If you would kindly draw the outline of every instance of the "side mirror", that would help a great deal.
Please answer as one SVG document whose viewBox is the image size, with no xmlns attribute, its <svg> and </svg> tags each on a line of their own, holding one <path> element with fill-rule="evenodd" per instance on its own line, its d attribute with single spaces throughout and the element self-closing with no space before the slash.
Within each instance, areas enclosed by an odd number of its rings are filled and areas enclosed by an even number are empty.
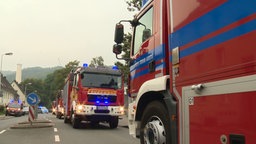
<svg viewBox="0 0 256 144">
<path fill-rule="evenodd" d="M 122 43 L 123 41 L 124 33 L 124 29 L 122 24 L 118 23 L 117 25 L 116 23 L 115 30 L 115 34 L 114 41 L 118 44 Z"/>
<path fill-rule="evenodd" d="M 115 53 L 117 55 L 121 54 L 122 50 L 122 45 L 118 44 L 114 44 L 113 49 L 113 53 Z"/>
</svg>

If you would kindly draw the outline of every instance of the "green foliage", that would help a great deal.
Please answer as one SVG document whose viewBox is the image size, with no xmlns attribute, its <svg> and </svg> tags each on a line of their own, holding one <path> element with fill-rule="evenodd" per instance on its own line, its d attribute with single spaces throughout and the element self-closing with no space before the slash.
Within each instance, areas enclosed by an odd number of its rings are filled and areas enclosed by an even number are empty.
<svg viewBox="0 0 256 144">
<path fill-rule="evenodd" d="M 122 58 L 128 58 L 130 57 L 131 41 L 132 37 L 131 33 L 126 33 L 128 34 L 124 34 L 124 38 L 122 52 L 123 50 Z M 120 62 L 116 62 L 115 65 L 118 66 L 118 67 L 122 72 L 124 76 L 124 82 L 127 83 L 128 83 L 129 71 L 129 61 L 125 61 L 125 64 L 124 64 Z M 135 10 L 139 11 L 141 9 L 142 1 L 140 0 L 126 0 L 126 2 L 128 5 L 127 9 L 129 10 L 127 11 L 135 11 Z"/>
<path fill-rule="evenodd" d="M 50 108 L 51 104 L 51 100 L 52 102 L 55 98 L 59 90 L 63 89 L 64 85 L 64 81 L 68 74 L 73 68 L 78 67 L 79 63 L 79 61 L 71 61 L 73 62 L 69 62 L 65 67 L 65 68 L 58 69 L 51 73 L 47 75 L 45 79 L 44 80 L 42 79 L 32 78 L 26 79 L 20 84 L 22 89 L 25 90 L 25 85 L 29 83 L 31 83 L 31 85 L 27 85 L 26 93 L 28 94 L 32 92 L 36 93 L 40 98 L 41 100 L 39 104 L 39 105 L 43 105 L 49 108 Z"/>
<path fill-rule="evenodd" d="M 79 63 L 79 61 L 75 61 L 77 60 L 70 62 L 66 65 L 64 66 L 66 67 L 55 71 L 51 74 L 47 75 L 47 78 L 43 81 L 45 81 L 45 86 L 46 90 L 45 93 L 47 94 L 48 100 L 47 104 L 50 105 L 51 101 L 53 101 L 57 95 L 59 90 L 62 90 L 64 86 L 65 79 L 70 71 L 74 68 L 78 67 Z"/>
<path fill-rule="evenodd" d="M 123 47 L 122 51 L 123 50 L 122 58 L 129 58 L 130 56 L 130 52 L 131 34 L 129 33 L 124 35 Z M 118 66 L 118 67 L 122 72 L 124 76 L 124 82 L 127 83 L 128 83 L 129 69 L 129 61 L 125 61 L 125 64 L 124 64 L 120 62 L 116 62 L 115 65 Z"/>
<path fill-rule="evenodd" d="M 135 10 L 139 11 L 141 9 L 142 1 L 143 0 L 126 0 L 126 2 L 128 5 L 127 9 L 129 10 L 127 11 L 135 11 Z"/>
<path fill-rule="evenodd" d="M 104 66 L 104 58 L 103 60 L 102 56 L 98 56 L 100 57 L 96 57 L 91 60 L 91 62 L 89 66 L 91 67 Z"/>
<path fill-rule="evenodd" d="M 5 106 L 1 105 L 0 106 L 0 115 L 4 114 L 5 112 Z"/>
</svg>

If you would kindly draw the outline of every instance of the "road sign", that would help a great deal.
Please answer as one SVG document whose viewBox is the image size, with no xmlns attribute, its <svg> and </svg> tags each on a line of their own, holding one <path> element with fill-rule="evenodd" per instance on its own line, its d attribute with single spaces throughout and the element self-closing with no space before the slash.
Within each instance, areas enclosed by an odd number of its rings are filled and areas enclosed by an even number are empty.
<svg viewBox="0 0 256 144">
<path fill-rule="evenodd" d="M 29 106 L 29 110 L 28 121 L 30 122 L 34 121 L 35 117 L 35 106 Z M 31 124 L 32 124 L 32 123 L 31 122 Z"/>
<path fill-rule="evenodd" d="M 38 95 L 35 94 L 35 93 L 31 93 L 27 95 L 27 101 L 29 105 L 33 106 L 39 103 L 39 99 Z"/>
</svg>

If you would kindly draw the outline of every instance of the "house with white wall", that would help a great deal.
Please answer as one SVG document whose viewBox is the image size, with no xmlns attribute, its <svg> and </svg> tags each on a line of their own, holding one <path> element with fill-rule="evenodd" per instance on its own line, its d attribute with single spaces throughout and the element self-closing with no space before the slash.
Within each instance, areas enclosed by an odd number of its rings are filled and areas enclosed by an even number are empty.
<svg viewBox="0 0 256 144">
<path fill-rule="evenodd" d="M 1 74 L 0 73 L 1 77 L 1 86 L 0 84 L 1 88 L 0 103 L 0 105 L 3 105 L 4 106 L 6 105 L 11 101 L 9 100 L 16 99 L 19 97 L 17 93 L 13 88 L 6 78 L 7 77 L 5 77 Z"/>
</svg>

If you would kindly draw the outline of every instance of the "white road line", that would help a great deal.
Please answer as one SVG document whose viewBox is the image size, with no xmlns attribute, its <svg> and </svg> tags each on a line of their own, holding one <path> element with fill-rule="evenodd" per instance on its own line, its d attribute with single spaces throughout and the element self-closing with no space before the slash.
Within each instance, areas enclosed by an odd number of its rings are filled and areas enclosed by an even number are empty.
<svg viewBox="0 0 256 144">
<path fill-rule="evenodd" d="M 55 135 L 55 142 L 60 142 L 60 140 L 59 135 Z"/>
<path fill-rule="evenodd" d="M 58 131 L 57 128 L 54 128 L 54 132 L 57 132 Z"/>
<path fill-rule="evenodd" d="M 7 130 L 2 130 L 0 133 L 1 134 L 2 134 Z"/>
</svg>

